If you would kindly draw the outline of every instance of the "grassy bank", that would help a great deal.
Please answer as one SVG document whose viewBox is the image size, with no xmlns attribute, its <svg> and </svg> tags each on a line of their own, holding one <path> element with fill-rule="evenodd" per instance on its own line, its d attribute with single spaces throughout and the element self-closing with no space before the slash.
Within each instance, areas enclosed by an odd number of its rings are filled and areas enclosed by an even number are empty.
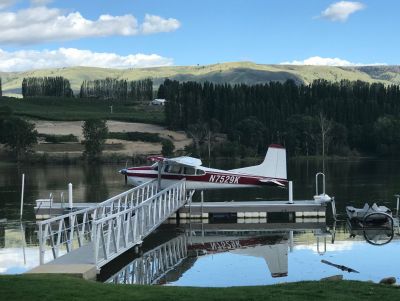
<svg viewBox="0 0 400 301">
<path fill-rule="evenodd" d="M 17 276 L 0 276 L 1 300 L 38 300 L 42 301 L 49 300 L 155 300 L 202 300 L 320 300 L 396 300 L 400 292 L 399 287 L 380 285 L 371 283 L 351 281 L 323 282 L 305 282 L 291 283 L 267 286 L 220 288 L 202 288 L 122 285 L 105 284 L 67 277 L 57 276 L 21 275 Z"/>
<path fill-rule="evenodd" d="M 17 115 L 46 120 L 69 121 L 78 121 L 93 118 L 97 118 L 110 120 L 114 120 L 160 124 L 164 124 L 164 114 L 162 108 L 139 103 L 126 101 L 122 102 L 113 102 L 95 99 L 56 98 L 37 98 L 21 99 L 5 97 L 0 97 L 0 106 L 7 106 L 11 108 L 16 116 Z M 110 106 L 113 106 L 111 114 Z"/>
</svg>

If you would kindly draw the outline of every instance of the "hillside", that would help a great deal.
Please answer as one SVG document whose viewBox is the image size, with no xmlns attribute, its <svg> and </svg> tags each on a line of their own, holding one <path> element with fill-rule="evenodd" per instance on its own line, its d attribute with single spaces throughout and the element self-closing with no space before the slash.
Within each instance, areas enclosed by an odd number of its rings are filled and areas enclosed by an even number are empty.
<svg viewBox="0 0 400 301">
<path fill-rule="evenodd" d="M 368 82 L 380 82 L 386 84 L 400 84 L 400 66 L 373 66 L 351 67 L 313 66 L 279 65 L 271 65 L 257 64 L 249 62 L 237 62 L 198 66 L 182 66 L 130 69 L 115 69 L 88 67 L 75 67 L 35 70 L 23 72 L 0 72 L 2 78 L 4 94 L 16 93 L 20 93 L 22 78 L 27 77 L 58 76 L 62 76 L 70 80 L 73 90 L 77 93 L 83 80 L 87 80 L 100 79 L 108 77 L 131 80 L 135 80 L 152 77 L 156 88 L 163 82 L 165 78 L 175 79 L 181 81 L 210 81 L 216 83 L 229 83 L 233 84 L 240 83 L 252 84 L 263 83 L 270 81 L 283 81 L 287 79 L 292 79 L 297 82 L 302 83 L 309 83 L 316 79 L 325 79 L 331 81 L 339 81 L 343 79 L 354 80 L 360 80 Z"/>
</svg>

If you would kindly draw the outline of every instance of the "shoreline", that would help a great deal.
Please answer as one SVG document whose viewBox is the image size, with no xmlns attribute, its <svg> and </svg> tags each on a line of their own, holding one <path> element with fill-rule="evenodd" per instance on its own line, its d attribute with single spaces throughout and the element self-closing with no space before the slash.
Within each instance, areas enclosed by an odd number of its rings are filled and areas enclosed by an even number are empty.
<svg viewBox="0 0 400 301">
<path fill-rule="evenodd" d="M 4 151 L 0 153 L 1 165 L 23 164 L 36 165 L 66 165 L 89 164 L 93 163 L 110 164 L 131 162 L 137 164 L 142 164 L 147 162 L 147 157 L 151 155 L 160 155 L 159 152 L 128 155 L 120 152 L 112 152 L 108 151 L 100 156 L 99 159 L 93 162 L 89 162 L 83 157 L 82 152 L 36 152 L 27 154 L 25 158 L 22 159 L 18 162 L 9 154 Z M 353 161 L 364 160 L 377 160 L 384 159 L 399 160 L 392 157 L 364 156 L 329 156 L 325 157 L 325 161 L 332 161 L 349 160 Z M 264 156 L 260 155 L 255 157 L 212 157 L 211 162 L 220 161 L 225 161 L 256 162 L 262 161 Z M 297 161 L 301 162 L 308 161 L 323 161 L 322 156 L 297 156 L 286 159 L 289 161 Z M 208 158 L 201 158 L 204 164 L 208 164 L 209 162 Z"/>
</svg>

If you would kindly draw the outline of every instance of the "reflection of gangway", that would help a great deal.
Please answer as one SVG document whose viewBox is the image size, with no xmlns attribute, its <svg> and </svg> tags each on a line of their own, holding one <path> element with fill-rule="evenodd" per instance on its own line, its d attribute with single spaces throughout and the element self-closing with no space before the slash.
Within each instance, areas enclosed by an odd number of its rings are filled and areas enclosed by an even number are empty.
<svg viewBox="0 0 400 301">
<path fill-rule="evenodd" d="M 135 245 L 141 244 L 143 239 L 188 201 L 190 201 L 192 193 L 187 194 L 185 179 L 161 191 L 157 191 L 157 181 L 153 180 L 131 189 L 94 206 L 42 221 L 38 222 L 39 229 L 40 259 L 41 266 L 30 271 L 30 273 L 69 273 L 81 274 L 85 277 L 93 277 L 98 270 L 107 263 Z M 46 251 L 50 248 L 54 260 L 44 265 Z"/>
<path fill-rule="evenodd" d="M 249 224 L 226 223 L 212 224 L 195 222 L 187 224 L 181 224 L 180 229 L 184 230 L 185 234 L 174 238 L 163 244 L 151 249 L 127 264 L 117 272 L 107 276 L 106 268 L 102 273 L 106 282 L 118 284 L 157 284 L 174 282 L 198 260 L 201 256 L 226 252 L 263 258 L 267 265 L 272 277 L 284 277 L 288 275 L 288 251 L 292 252 L 294 247 L 293 233 L 326 231 L 326 223 L 319 222 L 299 223 Z"/>
<path fill-rule="evenodd" d="M 107 280 L 106 282 L 117 284 L 153 284 L 164 275 L 172 269 L 176 267 L 181 261 L 187 257 L 187 239 L 186 235 L 181 235 L 147 252 L 140 257 L 136 259 L 122 269 Z"/>
</svg>

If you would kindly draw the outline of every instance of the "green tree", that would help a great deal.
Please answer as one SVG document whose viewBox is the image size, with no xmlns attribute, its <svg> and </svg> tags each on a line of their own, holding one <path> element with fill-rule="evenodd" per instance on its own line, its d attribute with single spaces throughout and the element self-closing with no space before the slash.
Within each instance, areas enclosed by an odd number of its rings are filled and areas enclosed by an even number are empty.
<svg viewBox="0 0 400 301">
<path fill-rule="evenodd" d="M 89 161 L 94 161 L 98 160 L 104 148 L 105 141 L 107 137 L 108 133 L 108 128 L 105 120 L 94 119 L 90 119 L 85 121 L 82 127 L 83 133 L 84 139 L 85 137 L 84 144 L 85 148 L 84 155 Z"/>
<path fill-rule="evenodd" d="M 265 135 L 266 129 L 264 125 L 254 116 L 251 116 L 247 118 L 242 120 L 236 125 L 234 133 L 234 139 L 238 141 L 241 144 L 256 151 L 260 152 L 265 151 L 266 147 Z"/>
<path fill-rule="evenodd" d="M 374 124 L 374 132 L 377 150 L 379 154 L 384 155 L 397 155 L 400 148 L 400 130 L 399 132 L 400 124 L 400 120 L 394 116 L 390 115 L 386 115 L 379 118 Z"/>
<path fill-rule="evenodd" d="M 172 155 L 175 148 L 175 147 L 172 141 L 168 139 L 163 139 L 162 144 L 162 151 L 161 151 L 163 156 L 167 157 Z"/>
<path fill-rule="evenodd" d="M 0 143 L 4 143 L 6 146 L 12 150 L 18 160 L 20 160 L 22 155 L 31 150 L 33 145 L 37 143 L 37 132 L 34 124 L 17 117 L 10 116 L 4 119 L 0 119 Z"/>
</svg>

